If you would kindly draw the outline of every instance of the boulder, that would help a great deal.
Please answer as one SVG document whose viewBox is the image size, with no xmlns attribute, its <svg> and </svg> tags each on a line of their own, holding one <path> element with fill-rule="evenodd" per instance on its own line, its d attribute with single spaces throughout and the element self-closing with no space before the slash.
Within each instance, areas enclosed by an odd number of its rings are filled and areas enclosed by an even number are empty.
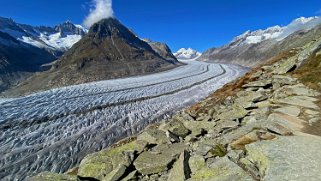
<svg viewBox="0 0 321 181">
<path fill-rule="evenodd" d="M 300 115 L 301 111 L 301 109 L 295 106 L 284 106 L 286 107 L 282 107 L 274 110 L 276 112 L 282 113 L 285 114 L 292 116 L 297 117 Z"/>
<path fill-rule="evenodd" d="M 187 152 L 185 150 L 180 156 L 178 160 L 174 163 L 173 167 L 170 172 L 169 174 L 168 181 L 185 181 L 188 177 L 189 179 L 190 171 L 190 170 L 188 166 L 188 158 L 189 156 Z"/>
<path fill-rule="evenodd" d="M 248 88 L 253 87 L 258 88 L 263 87 L 267 87 L 272 85 L 272 80 L 270 79 L 266 79 L 264 80 L 260 80 L 251 82 L 242 86 L 244 88 Z"/>
<path fill-rule="evenodd" d="M 274 75 L 272 76 L 273 80 L 273 84 L 279 84 L 280 86 L 289 85 L 293 85 L 297 83 L 297 79 L 293 78 L 289 76 L 279 75 Z"/>
<path fill-rule="evenodd" d="M 141 174 L 146 175 L 156 174 L 164 171 L 168 170 L 169 167 L 178 156 L 180 153 L 184 151 L 185 147 L 186 146 L 182 143 L 174 143 L 176 144 L 169 145 L 165 144 L 157 146 L 151 151 L 141 153 L 138 157 L 134 162 L 135 167 Z"/>
<path fill-rule="evenodd" d="M 169 131 L 174 134 L 183 138 L 185 138 L 190 132 L 191 131 L 187 129 L 181 121 L 179 121 L 173 120 L 163 125 L 161 125 L 159 129 L 165 131 Z"/>
<path fill-rule="evenodd" d="M 246 158 L 258 168 L 262 177 L 260 180 L 266 181 L 277 180 L 289 180 L 293 181 L 312 180 L 316 181 L 321 179 L 321 174 L 320 170 L 321 166 L 321 157 L 320 153 L 321 145 L 320 146 L 321 138 L 319 137 L 307 135 L 303 136 L 280 137 L 272 141 L 262 141 L 253 143 L 246 146 L 246 151 L 247 155 Z"/>
<path fill-rule="evenodd" d="M 118 181 L 124 174 L 127 168 L 126 166 L 122 165 L 121 165 L 115 169 L 105 176 L 102 180 L 103 181 Z"/>
<path fill-rule="evenodd" d="M 139 152 L 143 151 L 147 144 L 143 144 L 139 141 L 133 141 L 133 142 L 126 144 L 116 148 L 112 148 L 88 155 L 82 160 L 79 166 L 79 168 L 78 175 L 82 177 L 89 177 L 101 180 L 105 177 L 110 173 L 116 169 L 115 173 L 121 166 L 127 167 L 132 163 L 133 159 L 133 152 Z"/>
<path fill-rule="evenodd" d="M 78 181 L 78 177 L 74 175 L 59 174 L 55 173 L 48 172 L 44 172 L 39 174 L 38 175 L 33 177 L 27 178 L 27 181 Z"/>
<path fill-rule="evenodd" d="M 285 74 L 293 70 L 297 65 L 297 58 L 295 57 L 291 57 L 291 58 L 280 61 L 282 62 L 277 63 L 275 68 L 274 69 L 272 73 L 274 74 L 278 74 L 280 75 Z"/>
<path fill-rule="evenodd" d="M 314 102 L 318 101 L 318 99 L 306 96 L 291 96 L 283 99 L 275 100 L 274 101 L 275 103 L 282 104 L 294 105 L 295 106 L 307 108 L 319 110 L 320 108 Z"/>
<path fill-rule="evenodd" d="M 125 178 L 121 179 L 121 181 L 132 181 L 137 180 L 136 177 L 137 171 L 136 170 L 128 174 Z"/>
<path fill-rule="evenodd" d="M 189 166 L 192 173 L 192 174 L 196 174 L 198 170 L 199 170 L 206 166 L 205 158 L 201 155 L 194 155 L 190 157 L 188 161 Z"/>
<path fill-rule="evenodd" d="M 231 110 L 222 111 L 222 113 L 218 115 L 218 119 L 228 121 L 232 121 L 240 119 L 245 117 L 248 113 L 248 111 L 241 106 L 237 104 L 234 104 L 231 109 Z"/>
<path fill-rule="evenodd" d="M 211 122 L 205 121 L 185 121 L 183 122 L 182 122 L 187 129 L 192 131 L 191 132 L 192 136 L 196 136 L 195 137 L 202 135 L 204 131 L 209 132 L 209 130 L 214 128 L 216 125 L 216 123 L 212 121 Z"/>
<path fill-rule="evenodd" d="M 234 181 L 232 180 L 239 181 L 253 181 L 254 179 L 237 165 L 226 157 L 225 157 L 217 159 L 213 164 L 208 167 L 205 165 L 194 174 L 190 177 L 192 178 L 187 181 Z"/>
<path fill-rule="evenodd" d="M 165 132 L 157 129 L 147 129 L 139 135 L 137 136 L 137 140 L 139 140 L 147 142 L 150 144 L 159 144 L 170 143 L 170 137 L 169 139 Z"/>
</svg>

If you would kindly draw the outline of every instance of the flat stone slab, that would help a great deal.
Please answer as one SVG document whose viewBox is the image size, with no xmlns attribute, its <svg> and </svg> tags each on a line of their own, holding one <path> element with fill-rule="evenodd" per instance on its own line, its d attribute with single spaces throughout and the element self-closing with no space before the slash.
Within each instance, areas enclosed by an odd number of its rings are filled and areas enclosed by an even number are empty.
<svg viewBox="0 0 321 181">
<path fill-rule="evenodd" d="M 135 167 L 141 174 L 146 175 L 154 174 L 162 172 L 168 170 L 169 167 L 172 162 L 184 151 L 185 147 L 186 146 L 182 143 L 175 143 L 177 144 L 168 145 L 166 144 L 157 146 L 154 150 L 146 152 L 141 153 L 138 157 L 134 162 Z"/>
<path fill-rule="evenodd" d="M 315 109 L 319 110 L 320 108 L 314 102 L 318 101 L 318 99 L 310 97 L 304 96 L 292 96 L 279 100 L 274 101 L 277 103 L 287 104 L 302 107 L 308 108 Z"/>
<path fill-rule="evenodd" d="M 316 136 L 304 135 L 305 136 L 300 136 L 280 137 L 277 139 L 270 141 L 262 141 L 253 143 L 246 146 L 247 154 L 247 158 L 253 163 L 257 163 L 257 168 L 258 166 L 260 172 L 263 176 L 262 181 L 269 181 L 273 180 L 278 181 L 284 180 L 293 181 L 301 181 L 306 180 L 313 181 L 317 181 L 321 180 L 321 156 L 320 152 L 321 148 L 321 138 Z"/>
<path fill-rule="evenodd" d="M 264 80 L 254 81 L 242 86 L 243 88 L 256 87 L 265 87 L 272 84 L 272 80 L 270 79 L 266 79 L 268 80 Z"/>
<path fill-rule="evenodd" d="M 300 115 L 301 111 L 301 109 L 295 106 L 285 106 L 287 107 L 283 107 L 273 110 L 276 112 L 278 112 L 292 116 L 295 116 L 296 117 Z"/>
<path fill-rule="evenodd" d="M 200 169 L 193 175 L 190 177 L 192 178 L 187 181 L 253 181 L 254 179 L 237 165 L 226 157 L 225 157 L 217 159 L 210 167 L 206 165 Z"/>
</svg>

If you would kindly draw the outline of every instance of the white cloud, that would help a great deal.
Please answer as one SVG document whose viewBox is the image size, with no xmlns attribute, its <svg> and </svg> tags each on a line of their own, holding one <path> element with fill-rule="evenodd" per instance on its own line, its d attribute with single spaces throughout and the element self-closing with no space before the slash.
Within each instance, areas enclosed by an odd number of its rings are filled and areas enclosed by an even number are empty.
<svg viewBox="0 0 321 181">
<path fill-rule="evenodd" d="M 106 18 L 113 17 L 112 0 L 92 0 L 93 4 L 94 4 L 90 11 L 89 15 L 86 17 L 83 23 L 83 24 L 86 28 L 90 28 L 93 24 L 101 20 Z"/>
</svg>

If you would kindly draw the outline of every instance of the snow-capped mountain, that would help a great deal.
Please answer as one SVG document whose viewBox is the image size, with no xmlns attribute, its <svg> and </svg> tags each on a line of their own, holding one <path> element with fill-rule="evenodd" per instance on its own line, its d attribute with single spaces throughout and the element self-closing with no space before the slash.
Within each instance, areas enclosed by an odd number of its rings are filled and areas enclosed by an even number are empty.
<svg viewBox="0 0 321 181">
<path fill-rule="evenodd" d="M 80 25 L 76 25 L 67 20 L 64 24 L 60 24 L 54 27 L 42 26 L 33 26 L 17 23 L 13 19 L 0 17 L 0 31 L 6 33 L 20 41 L 24 42 L 33 46 L 40 48 L 44 48 L 53 53 L 58 52 L 64 52 L 70 48 L 84 36 L 88 32 L 85 28 Z"/>
<path fill-rule="evenodd" d="M 182 48 L 180 49 L 175 53 L 174 54 L 177 59 L 187 60 L 188 59 L 195 59 L 200 57 L 201 55 L 201 53 L 197 51 L 192 49 L 192 48 Z"/>
<path fill-rule="evenodd" d="M 218 48 L 211 48 L 205 51 L 198 60 L 203 61 L 229 63 L 239 64 L 244 66 L 248 66 L 252 67 L 265 61 L 279 53 L 288 50 L 292 48 L 297 48 L 314 39 L 321 35 L 321 17 L 311 17 L 307 18 L 301 17 L 294 20 L 286 26 L 275 26 L 262 30 L 252 31 L 248 31 L 236 37 L 228 44 Z"/>
<path fill-rule="evenodd" d="M 281 27 L 282 26 L 275 26 L 268 28 L 264 30 L 251 31 L 247 31 L 241 35 L 233 39 L 231 43 L 234 46 L 236 46 L 244 44 L 257 44 L 262 42 L 266 40 L 272 40 L 281 41 L 287 37 L 295 32 L 302 30 L 308 31 L 316 26 L 321 24 L 321 18 L 317 17 L 312 17 L 304 18 L 306 17 L 301 17 L 292 21 L 289 25 Z"/>
</svg>

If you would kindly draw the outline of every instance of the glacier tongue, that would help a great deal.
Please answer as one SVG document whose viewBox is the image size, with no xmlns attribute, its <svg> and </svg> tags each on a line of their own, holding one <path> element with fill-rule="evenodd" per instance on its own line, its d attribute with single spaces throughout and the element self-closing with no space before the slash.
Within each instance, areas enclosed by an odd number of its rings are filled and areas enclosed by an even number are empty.
<svg viewBox="0 0 321 181">
<path fill-rule="evenodd" d="M 64 172 L 78 164 L 85 155 L 102 149 L 114 143 L 120 139 L 137 133 L 149 124 L 167 116 L 180 109 L 199 101 L 228 82 L 245 73 L 247 69 L 233 65 L 224 65 L 204 63 L 195 61 L 183 61 L 188 65 L 179 67 L 173 70 L 151 75 L 122 79 L 103 81 L 56 89 L 10 100 L 3 100 L 0 104 L 0 130 L 0 154 L 4 156 L 0 157 L 0 179 L 21 180 L 27 176 L 44 171 Z"/>
</svg>

